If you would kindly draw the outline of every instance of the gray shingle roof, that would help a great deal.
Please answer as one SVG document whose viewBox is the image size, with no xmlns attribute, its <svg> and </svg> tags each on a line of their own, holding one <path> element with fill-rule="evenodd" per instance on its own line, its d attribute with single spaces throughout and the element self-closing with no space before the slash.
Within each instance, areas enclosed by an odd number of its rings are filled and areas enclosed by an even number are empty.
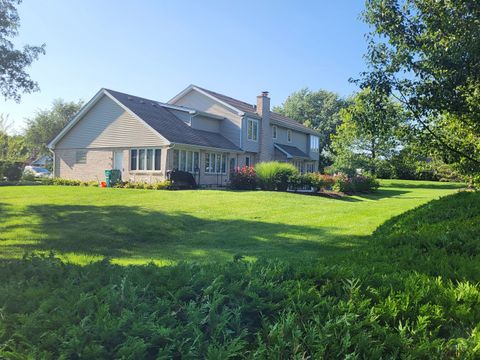
<svg viewBox="0 0 480 360">
<path fill-rule="evenodd" d="M 289 157 L 304 158 L 309 158 L 309 156 L 304 152 L 298 148 L 294 146 L 286 145 L 282 144 L 274 143 L 274 146 L 278 148 L 285 153 L 289 154 L 291 156 Z"/>
<path fill-rule="evenodd" d="M 157 101 L 146 99 L 112 90 L 105 89 L 109 94 L 126 107 L 169 141 L 173 143 L 193 145 L 214 148 L 233 150 L 240 151 L 238 147 L 230 141 L 218 133 L 200 130 L 192 128 Z"/>
<path fill-rule="evenodd" d="M 250 104 L 230 97 L 201 87 L 195 86 L 196 87 L 216 98 L 230 105 L 239 110 L 248 114 L 253 114 L 257 116 L 256 110 L 254 106 Z M 318 135 L 316 131 L 310 128 L 303 125 L 295 120 L 272 111 L 270 113 L 270 118 L 272 123 L 289 128 L 296 130 L 313 134 Z"/>
</svg>

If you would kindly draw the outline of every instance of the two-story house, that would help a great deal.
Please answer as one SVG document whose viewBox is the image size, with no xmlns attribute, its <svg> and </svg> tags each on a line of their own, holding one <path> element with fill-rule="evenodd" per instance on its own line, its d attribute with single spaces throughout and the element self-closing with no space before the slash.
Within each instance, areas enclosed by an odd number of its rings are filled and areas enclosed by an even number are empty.
<svg viewBox="0 0 480 360">
<path fill-rule="evenodd" d="M 84 180 L 103 180 L 105 169 L 117 169 L 121 171 L 123 180 L 134 181 L 160 181 L 166 178 L 168 171 L 175 169 L 191 172 L 199 185 L 225 185 L 228 181 L 230 171 L 239 166 L 253 166 L 256 162 L 273 160 L 291 162 L 302 172 L 315 171 L 318 165 L 319 136 L 315 131 L 300 124 L 294 120 L 271 111 L 268 93 L 264 92 L 257 96 L 256 106 L 195 86 L 191 85 L 166 103 L 146 99 L 102 88 L 74 117 L 67 125 L 49 144 L 54 156 L 54 173 L 56 177 Z"/>
</svg>

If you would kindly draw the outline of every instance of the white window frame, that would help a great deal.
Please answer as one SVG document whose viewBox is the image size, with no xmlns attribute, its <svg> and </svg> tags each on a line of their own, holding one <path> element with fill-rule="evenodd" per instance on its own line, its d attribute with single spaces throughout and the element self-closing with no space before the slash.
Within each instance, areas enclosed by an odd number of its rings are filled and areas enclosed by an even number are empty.
<svg viewBox="0 0 480 360">
<path fill-rule="evenodd" d="M 181 149 L 174 149 L 174 154 L 176 151 L 178 155 L 177 158 L 177 162 L 175 165 L 175 157 L 172 158 L 173 168 L 182 171 L 190 172 L 191 173 L 195 173 L 196 168 L 200 169 L 200 151 Z M 184 155 L 185 161 L 185 167 L 181 167 L 181 160 Z M 195 159 L 196 157 L 198 161 L 197 166 L 195 166 Z M 191 161 L 190 167 L 188 167 L 189 157 Z"/>
<path fill-rule="evenodd" d="M 276 125 L 273 125 L 272 128 L 272 137 L 273 139 L 277 139 L 277 130 L 278 130 Z"/>
<path fill-rule="evenodd" d="M 131 148 L 129 151 L 129 172 L 142 172 L 157 173 L 162 171 L 162 148 Z M 147 155 L 149 150 L 152 151 L 152 169 L 147 170 Z M 139 169 L 140 159 L 140 150 L 144 150 L 144 163 L 145 169 Z M 135 170 L 132 170 L 132 151 L 136 151 L 136 163 Z M 158 149 L 159 151 L 160 164 L 160 169 L 155 169 L 156 159 L 156 155 Z"/>
<path fill-rule="evenodd" d="M 228 157 L 226 153 L 205 152 L 205 174 L 220 175 L 226 175 L 227 171 L 227 159 Z M 207 165 L 207 156 L 208 158 L 208 168 Z"/>
<path fill-rule="evenodd" d="M 292 142 L 292 132 L 289 128 L 287 131 L 287 142 L 290 143 Z"/>
<path fill-rule="evenodd" d="M 310 135 L 310 151 L 313 152 L 319 152 L 319 137 L 314 135 Z"/>
<path fill-rule="evenodd" d="M 257 142 L 258 140 L 259 124 L 258 120 L 252 119 L 247 119 L 247 140 Z M 250 133 L 250 123 L 252 126 L 252 130 Z M 254 130 L 255 128 L 255 132 Z"/>
</svg>

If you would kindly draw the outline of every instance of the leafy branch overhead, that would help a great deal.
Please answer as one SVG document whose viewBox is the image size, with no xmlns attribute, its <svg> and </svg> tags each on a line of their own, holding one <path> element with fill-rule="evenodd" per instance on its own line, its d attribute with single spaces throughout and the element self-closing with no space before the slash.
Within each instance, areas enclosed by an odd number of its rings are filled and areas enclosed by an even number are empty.
<svg viewBox="0 0 480 360">
<path fill-rule="evenodd" d="M 464 0 L 448 1 L 426 0 L 368 0 L 363 15 L 364 20 L 373 28 L 368 37 L 369 43 L 366 57 L 370 68 L 355 81 L 361 88 L 367 88 L 393 96 L 402 103 L 415 119 L 412 127 L 412 131 L 423 136 L 427 134 L 432 146 L 437 146 L 444 151 L 446 157 L 453 157 L 460 162 L 469 162 L 472 168 L 479 168 L 480 162 L 480 2 Z M 451 129 L 461 129 L 461 133 L 452 132 Z"/>
<path fill-rule="evenodd" d="M 18 102 L 20 101 L 22 93 L 31 93 L 39 90 L 38 85 L 25 70 L 41 55 L 45 53 L 45 44 L 38 46 L 25 45 L 22 49 L 16 49 L 11 39 L 18 35 L 18 30 L 20 26 L 20 21 L 16 6 L 20 4 L 22 0 L 0 0 L 0 93 L 6 99 L 12 99 Z"/>
</svg>

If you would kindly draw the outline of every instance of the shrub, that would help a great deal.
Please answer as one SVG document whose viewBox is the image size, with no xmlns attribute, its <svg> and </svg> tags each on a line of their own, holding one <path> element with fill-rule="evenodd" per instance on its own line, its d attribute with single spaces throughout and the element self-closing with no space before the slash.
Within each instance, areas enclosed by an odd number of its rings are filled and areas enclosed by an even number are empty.
<svg viewBox="0 0 480 360">
<path fill-rule="evenodd" d="M 333 189 L 338 192 L 349 193 L 353 193 L 354 189 L 353 185 L 351 181 L 347 175 L 342 173 L 340 173 L 334 176 L 334 182 Z"/>
<path fill-rule="evenodd" d="M 171 182 L 170 180 L 166 180 L 164 181 L 155 183 L 154 186 L 155 189 L 158 190 L 167 190 L 171 188 Z"/>
<path fill-rule="evenodd" d="M 289 178 L 293 175 L 297 175 L 298 171 L 294 165 L 287 163 L 283 163 L 275 161 L 270 162 L 264 162 L 258 163 L 255 167 L 256 172 L 260 187 L 264 190 L 268 190 L 271 191 L 275 190 L 280 191 L 286 191 L 288 188 L 288 182 Z"/>
<path fill-rule="evenodd" d="M 165 180 L 165 181 L 149 183 L 145 182 L 120 182 L 112 186 L 116 188 L 137 189 L 160 190 L 167 190 L 171 188 L 171 181 L 169 180 Z"/>
<path fill-rule="evenodd" d="M 347 175 L 341 173 L 334 176 L 334 182 L 333 189 L 336 191 L 345 193 L 366 192 L 370 192 L 375 190 L 379 187 L 379 183 L 376 178 L 369 174 L 356 175 L 349 178 Z"/>
<path fill-rule="evenodd" d="M 248 166 L 244 166 L 242 167 L 238 167 L 231 171 L 230 176 L 230 182 L 229 184 L 230 188 L 240 190 L 252 190 L 256 189 L 257 184 L 257 180 L 255 168 Z"/>
<path fill-rule="evenodd" d="M 78 180 L 65 179 L 61 178 L 55 178 L 53 179 L 53 183 L 54 185 L 69 186 L 80 186 L 82 183 L 82 181 Z"/>
<path fill-rule="evenodd" d="M 17 181 L 21 179 L 23 172 L 23 163 L 21 162 L 9 161 L 0 161 L 0 180 L 4 180 L 2 179 L 5 178 L 9 181 Z"/>
<path fill-rule="evenodd" d="M 311 185 L 314 189 L 314 191 L 319 192 L 317 191 L 324 190 L 329 190 L 333 187 L 334 183 L 334 177 L 330 175 L 317 173 L 311 173 L 306 175 L 310 178 L 310 181 Z"/>
<path fill-rule="evenodd" d="M 312 186 L 312 180 L 310 176 L 309 175 L 311 174 L 300 174 L 296 173 L 296 174 L 291 175 L 288 180 L 288 185 L 290 189 L 295 190 L 306 188 Z"/>
<path fill-rule="evenodd" d="M 28 172 L 24 172 L 21 178 L 24 181 L 35 181 L 36 179 L 34 173 L 30 171 L 26 171 Z"/>
<path fill-rule="evenodd" d="M 375 190 L 379 188 L 379 183 L 377 179 L 373 176 L 369 174 L 361 174 L 363 175 L 358 175 L 354 177 L 351 179 L 353 186 L 355 192 L 370 192 Z"/>
</svg>

